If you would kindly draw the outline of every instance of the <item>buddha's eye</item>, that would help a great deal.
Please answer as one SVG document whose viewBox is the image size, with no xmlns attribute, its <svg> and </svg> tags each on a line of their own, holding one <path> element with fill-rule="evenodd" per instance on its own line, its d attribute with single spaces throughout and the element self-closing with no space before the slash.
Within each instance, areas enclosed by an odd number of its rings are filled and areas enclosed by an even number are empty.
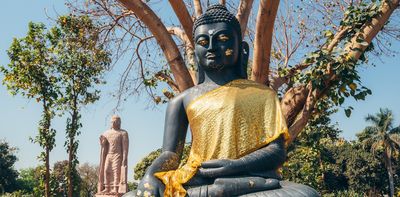
<svg viewBox="0 0 400 197">
<path fill-rule="evenodd" d="M 222 34 L 220 35 L 219 35 L 217 39 L 220 41 L 225 42 L 229 40 L 229 37 L 227 35 L 223 34 Z"/>
<path fill-rule="evenodd" d="M 197 41 L 197 45 L 198 44 L 202 46 L 205 46 L 209 43 L 208 40 L 204 39 L 200 39 Z"/>
</svg>

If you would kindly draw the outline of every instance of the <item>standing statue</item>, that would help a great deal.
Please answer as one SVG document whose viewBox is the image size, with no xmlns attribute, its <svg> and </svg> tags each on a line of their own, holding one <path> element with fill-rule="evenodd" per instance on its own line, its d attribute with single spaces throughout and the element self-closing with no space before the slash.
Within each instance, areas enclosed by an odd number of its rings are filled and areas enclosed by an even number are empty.
<svg viewBox="0 0 400 197">
<path fill-rule="evenodd" d="M 247 65 L 249 54 L 249 47 L 247 43 L 242 41 L 240 25 L 237 19 L 222 5 L 213 5 L 194 22 L 195 59 L 198 66 L 198 84 L 178 95 L 169 102 L 166 114 L 165 127 L 162 153 L 148 168 L 136 191 L 128 193 L 124 196 L 164 196 L 169 197 L 198 196 L 238 196 L 242 195 L 251 196 L 319 196 L 317 192 L 310 187 L 285 181 L 280 181 L 279 169 L 286 160 L 286 148 L 289 135 L 276 92 L 264 85 L 247 79 Z M 189 124 L 192 137 L 192 144 L 187 163 L 180 168 L 179 165 Z"/>
<path fill-rule="evenodd" d="M 119 116 L 114 115 L 111 119 L 111 128 L 103 133 L 100 137 L 101 152 L 100 157 L 100 164 L 98 186 L 98 192 L 96 195 L 97 197 L 104 196 L 121 196 L 128 191 L 127 184 L 127 160 L 129 144 L 129 140 L 127 131 L 121 129 L 121 120 Z"/>
</svg>

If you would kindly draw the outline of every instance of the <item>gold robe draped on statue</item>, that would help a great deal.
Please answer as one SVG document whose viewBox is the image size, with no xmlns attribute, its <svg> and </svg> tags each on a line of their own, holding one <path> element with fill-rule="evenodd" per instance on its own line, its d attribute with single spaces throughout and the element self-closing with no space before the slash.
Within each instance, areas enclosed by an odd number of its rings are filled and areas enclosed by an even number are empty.
<svg viewBox="0 0 400 197">
<path fill-rule="evenodd" d="M 275 92 L 268 87 L 250 80 L 239 79 L 217 88 L 200 96 L 194 100 L 187 106 L 186 110 L 192 134 L 192 147 L 186 164 L 180 168 L 172 171 L 155 173 L 155 176 L 159 178 L 166 186 L 164 195 L 168 197 L 186 196 L 186 191 L 182 185 L 190 180 L 195 174 L 202 162 L 215 159 L 237 159 L 263 147 L 283 134 L 286 143 L 289 137 L 288 130 L 283 116 L 281 110 L 280 103 Z"/>
</svg>

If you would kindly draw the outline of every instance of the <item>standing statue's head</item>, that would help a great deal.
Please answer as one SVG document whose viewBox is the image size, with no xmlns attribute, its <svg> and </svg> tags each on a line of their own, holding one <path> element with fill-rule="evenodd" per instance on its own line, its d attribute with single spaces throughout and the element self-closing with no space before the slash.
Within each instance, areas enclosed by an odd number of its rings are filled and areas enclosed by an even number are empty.
<svg viewBox="0 0 400 197">
<path fill-rule="evenodd" d="M 111 128 L 116 129 L 114 130 L 119 130 L 121 127 L 121 118 L 119 116 L 115 115 L 114 114 L 111 118 Z"/>
<path fill-rule="evenodd" d="M 204 80 L 204 71 L 229 69 L 233 68 L 237 70 L 237 74 L 242 78 L 247 78 L 247 73 L 248 47 L 247 43 L 243 42 L 240 25 L 235 16 L 229 12 L 225 6 L 218 4 L 209 7 L 205 13 L 198 17 L 194 23 L 194 27 L 195 57 L 199 70 L 198 83 L 202 83 Z"/>
</svg>

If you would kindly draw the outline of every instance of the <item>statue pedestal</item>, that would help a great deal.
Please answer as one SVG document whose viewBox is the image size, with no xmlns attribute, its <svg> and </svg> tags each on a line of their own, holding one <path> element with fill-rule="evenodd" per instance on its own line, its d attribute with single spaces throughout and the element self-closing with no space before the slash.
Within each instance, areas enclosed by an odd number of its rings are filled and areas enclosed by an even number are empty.
<svg viewBox="0 0 400 197">
<path fill-rule="evenodd" d="M 125 194 L 117 193 L 119 194 L 95 194 L 95 197 L 121 197 Z"/>
</svg>

